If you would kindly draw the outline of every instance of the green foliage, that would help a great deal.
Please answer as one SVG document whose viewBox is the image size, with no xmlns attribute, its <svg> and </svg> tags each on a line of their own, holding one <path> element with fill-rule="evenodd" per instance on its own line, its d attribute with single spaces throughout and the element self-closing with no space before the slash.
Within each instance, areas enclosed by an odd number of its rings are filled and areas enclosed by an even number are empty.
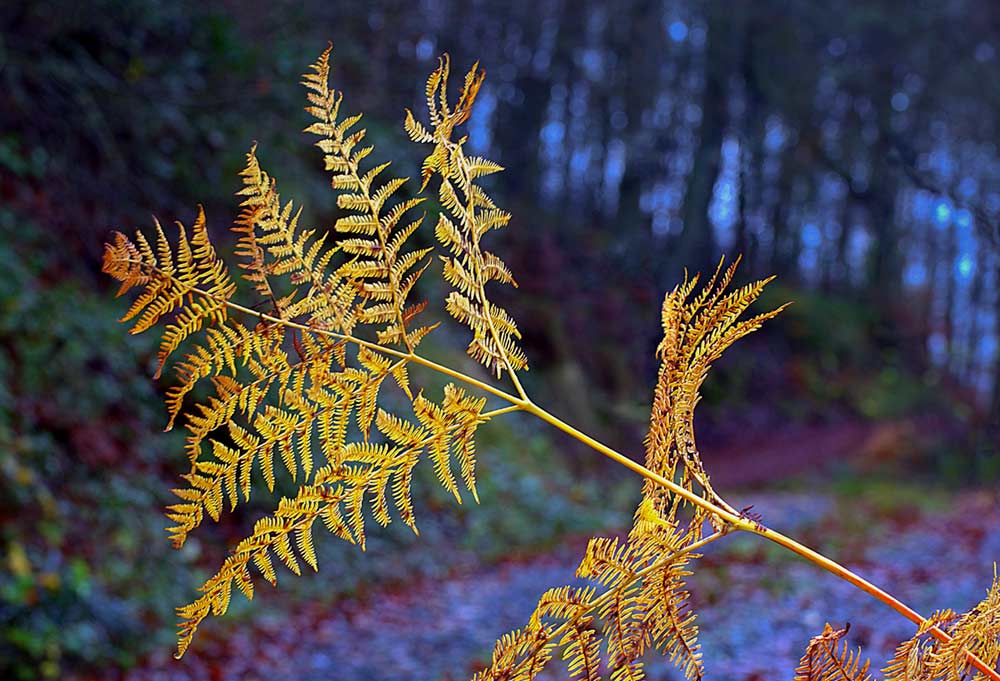
<svg viewBox="0 0 1000 681">
<path fill-rule="evenodd" d="M 82 292 L 78 281 L 55 281 L 47 234 L 9 210 L 1 210 L 0 219 L 0 337 L 0 463 L 0 561 L 0 677 L 16 679 L 59 678 L 70 665 L 127 664 L 150 638 L 142 620 L 158 604 L 153 594 L 171 592 L 170 571 L 178 560 L 157 549 L 160 530 L 154 516 L 137 511 L 159 503 L 153 473 L 164 457 L 166 442 L 138 448 L 124 461 L 119 453 L 150 423 L 160 419 L 155 392 L 147 381 L 135 381 L 136 356 L 148 358 L 149 343 L 143 340 L 122 340 L 110 318 L 105 298 Z M 100 551 L 80 540 L 90 536 L 103 537 Z"/>
<path fill-rule="evenodd" d="M 635 504 L 635 489 L 624 480 L 603 482 L 593 477 L 584 477 L 553 450 L 550 442 L 540 434 L 521 430 L 517 426 L 498 423 L 489 433 L 484 433 L 479 444 L 492 455 L 481 460 L 479 489 L 482 502 L 478 507 L 461 509 L 465 530 L 461 543 L 477 555 L 489 560 L 500 559 L 507 555 L 524 553 L 555 544 L 562 538 L 593 533 L 605 528 L 625 526 L 631 519 L 623 510 Z M 507 503 L 511 499 L 519 499 L 517 504 Z"/>
<path fill-rule="evenodd" d="M 962 416 L 964 402 L 960 397 L 942 390 L 937 377 L 917 358 L 905 355 L 901 350 L 884 347 L 872 332 L 875 322 L 872 309 L 864 302 L 840 296 L 817 293 L 795 288 L 777 286 L 762 297 L 769 303 L 784 299 L 794 300 L 795 304 L 789 309 L 781 343 L 781 352 L 774 353 L 774 358 L 780 357 L 782 369 L 796 389 L 794 399 L 783 404 L 790 414 L 803 418 L 816 418 L 833 408 L 841 413 L 873 421 L 894 420 L 928 413 L 947 414 L 957 418 Z M 718 390 L 755 384 L 746 379 L 746 366 L 724 367 L 723 387 Z"/>
</svg>

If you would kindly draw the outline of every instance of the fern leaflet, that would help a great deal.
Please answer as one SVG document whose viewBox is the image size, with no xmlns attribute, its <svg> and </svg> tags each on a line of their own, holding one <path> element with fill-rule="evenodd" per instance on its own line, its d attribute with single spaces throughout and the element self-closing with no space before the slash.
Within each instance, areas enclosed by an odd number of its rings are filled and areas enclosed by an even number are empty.
<svg viewBox="0 0 1000 681">
<path fill-rule="evenodd" d="M 413 141 L 433 145 L 433 149 L 423 162 L 422 177 L 424 187 L 435 174 L 440 178 L 439 198 L 445 210 L 439 217 L 435 232 L 439 240 L 452 254 L 444 258 L 444 277 L 454 288 L 446 300 L 448 313 L 473 331 L 473 338 L 467 349 L 469 355 L 486 366 L 498 377 L 506 369 L 516 382 L 515 372 L 527 368 L 527 358 L 518 344 L 521 335 L 513 318 L 502 308 L 489 300 L 485 288 L 491 280 L 517 286 L 510 271 L 500 258 L 481 247 L 481 239 L 488 231 L 506 226 L 512 216 L 499 208 L 476 181 L 481 177 L 501 171 L 502 167 L 484 158 L 466 156 L 463 146 L 466 138 L 455 141 L 452 137 L 455 128 L 468 120 L 472 107 L 485 76 L 476 63 L 467 73 L 454 109 L 449 105 L 447 91 L 451 63 L 445 54 L 427 81 L 426 92 L 431 131 L 419 122 L 407 111 L 405 128 Z"/>
<path fill-rule="evenodd" d="M 826 624 L 822 633 L 812 638 L 796 669 L 795 681 L 870 681 L 872 677 L 868 672 L 870 662 L 866 660 L 862 663 L 860 649 L 856 651 L 850 649 L 847 642 L 842 640 L 848 634 L 848 628 L 837 630 Z"/>
</svg>

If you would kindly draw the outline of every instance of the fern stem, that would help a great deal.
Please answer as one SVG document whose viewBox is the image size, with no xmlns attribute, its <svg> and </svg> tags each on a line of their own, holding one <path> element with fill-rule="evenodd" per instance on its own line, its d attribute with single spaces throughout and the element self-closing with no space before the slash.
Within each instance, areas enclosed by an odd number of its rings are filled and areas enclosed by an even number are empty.
<svg viewBox="0 0 1000 681">
<path fill-rule="evenodd" d="M 520 411 L 524 408 L 520 405 L 509 405 L 509 406 L 482 413 L 482 417 L 487 418 L 491 418 L 516 411 Z"/>
<path fill-rule="evenodd" d="M 719 516 L 739 529 L 749 529 L 753 523 L 719 506 L 699 495 L 670 480 L 598 441 L 543 409 L 539 407 L 529 400 L 523 406 L 524 410 L 545 421 L 621 465 L 639 474 L 645 478 L 667 489 L 695 505 L 711 513 Z"/>
<path fill-rule="evenodd" d="M 230 301 L 226 301 L 227 306 L 240 312 L 251 315 L 263 320 L 308 332 L 354 343 L 362 347 L 394 357 L 404 361 L 410 361 L 419 364 L 484 391 L 502 399 L 521 409 L 525 408 L 525 401 L 492 385 L 411 352 L 404 352 L 346 334 L 313 327 L 293 321 L 282 319 L 252 309 Z M 204 293 L 199 289 L 192 289 L 198 293 Z"/>
<path fill-rule="evenodd" d="M 787 536 L 766 527 L 751 524 L 749 528 L 740 528 L 771 541 L 793 552 L 850 583 L 859 589 L 875 598 L 918 625 L 925 621 L 924 617 L 891 594 L 824 555 L 806 546 Z M 972 652 L 965 651 L 966 659 L 981 672 L 994 681 L 1000 681 L 1000 675 Z M 927 632 L 943 643 L 951 641 L 952 637 L 935 625 Z"/>
<path fill-rule="evenodd" d="M 704 509 L 719 516 L 730 523 L 737 529 L 753 533 L 778 544 L 841 578 L 890 607 L 917 625 L 922 624 L 925 619 L 917 612 L 884 590 L 824 555 L 780 533 L 753 522 L 729 511 L 680 486 L 589 436 L 529 401 L 523 406 L 524 410 L 547 422 L 609 458 Z M 966 651 L 966 659 L 992 681 L 1000 681 L 1000 675 L 973 653 Z M 952 637 L 936 626 L 927 631 L 941 642 L 948 642 Z"/>
<path fill-rule="evenodd" d="M 507 368 L 511 379 L 522 400 L 529 400 L 528 396 L 519 379 L 516 371 L 510 366 L 509 361 L 507 361 Z"/>
<path fill-rule="evenodd" d="M 489 393 L 510 403 L 519 410 L 525 410 L 530 402 L 522 399 L 492 385 L 445 366 L 414 353 L 406 355 L 414 362 Z M 368 347 L 381 351 L 384 347 L 368 343 Z M 352 338 L 347 340 L 356 340 Z"/>
</svg>

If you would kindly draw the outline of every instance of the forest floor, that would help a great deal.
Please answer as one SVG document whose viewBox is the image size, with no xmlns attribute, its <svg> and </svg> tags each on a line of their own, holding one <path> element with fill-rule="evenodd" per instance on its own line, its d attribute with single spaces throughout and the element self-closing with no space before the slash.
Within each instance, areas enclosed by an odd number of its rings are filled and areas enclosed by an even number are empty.
<svg viewBox="0 0 1000 681">
<path fill-rule="evenodd" d="M 296 603 L 294 610 L 269 590 L 261 590 L 252 616 L 236 626 L 208 622 L 182 663 L 171 659 L 168 651 L 156 653 L 123 677 L 132 680 L 224 679 L 286 681 L 320 678 L 375 681 L 467 679 L 483 665 L 496 637 L 523 624 L 544 589 L 574 582 L 573 573 L 586 542 L 578 537 L 540 555 L 461 569 L 446 580 L 416 579 L 398 587 L 375 589 L 331 606 Z M 737 507 L 751 504 L 767 524 L 821 550 L 925 613 L 941 608 L 968 609 L 982 598 L 993 577 L 993 564 L 1000 556 L 1000 494 L 978 490 L 950 491 L 924 487 L 886 478 L 827 475 L 729 495 Z M 689 581 L 693 610 L 697 612 L 707 678 L 739 680 L 788 679 L 809 638 L 822 630 L 825 621 L 840 627 L 850 622 L 849 644 L 863 647 L 876 669 L 884 664 L 899 641 L 911 635 L 913 627 L 900 616 L 856 589 L 779 548 L 752 536 L 733 535 L 708 548 Z M 860 432 L 849 432 L 820 443 L 806 459 L 871 438 Z M 682 679 L 665 658 L 649 655 L 646 670 L 649 679 Z M 746 480 L 753 472 L 732 469 L 717 478 Z M 557 658 L 551 665 L 556 679 L 566 676 Z"/>
</svg>

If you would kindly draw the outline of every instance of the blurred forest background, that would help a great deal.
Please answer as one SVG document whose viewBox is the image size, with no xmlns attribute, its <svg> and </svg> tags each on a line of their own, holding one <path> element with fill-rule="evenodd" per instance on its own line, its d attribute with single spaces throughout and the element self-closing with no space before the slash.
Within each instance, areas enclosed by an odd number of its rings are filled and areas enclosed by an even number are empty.
<svg viewBox="0 0 1000 681">
<path fill-rule="evenodd" d="M 288 196 L 306 205 L 305 222 L 331 226 L 337 210 L 318 156 L 299 131 L 307 124 L 299 76 L 330 40 L 334 43 L 335 82 L 351 111 L 364 111 L 377 152 L 415 176 L 420 151 L 407 142 L 401 126 L 404 106 L 421 110 L 423 81 L 444 50 L 459 70 L 480 59 L 488 77 L 469 127 L 472 147 L 505 165 L 494 192 L 515 218 L 496 244 L 521 284 L 502 301 L 519 321 L 532 365 L 526 385 L 538 402 L 624 451 L 640 456 L 654 376 L 661 296 L 689 271 L 711 270 L 722 253 L 745 255 L 741 277 L 779 275 L 768 302 L 797 301 L 788 312 L 721 362 L 709 383 L 698 432 L 708 466 L 729 486 L 761 484 L 816 466 L 960 487 L 1000 478 L 1000 53 L 1000 5 L 977 0 L 919 1 L 548 0 L 371 2 L 13 1 L 0 9 L 0 678 L 59 678 L 70 670 L 125 669 L 171 643 L 172 606 L 186 602 L 197 579 L 264 507 L 252 505 L 179 553 L 169 550 L 160 513 L 183 457 L 178 434 L 160 434 L 165 418 L 152 372 L 155 337 L 127 338 L 111 283 L 99 274 L 101 248 L 110 231 L 193 217 L 198 202 L 206 206 L 211 234 L 223 244 L 237 209 L 237 173 L 253 140 Z M 542 428 L 514 420 L 483 440 L 484 508 L 454 509 L 427 484 L 420 542 L 391 530 L 363 558 L 328 540 L 321 575 L 282 589 L 293 600 L 333 599 L 408 575 L 441 575 L 436 547 L 447 546 L 457 562 L 495 560 L 628 519 L 635 482 Z M 460 363 L 464 337 L 458 329 L 436 350 Z M 427 288 L 433 309 L 442 292 Z"/>
</svg>

